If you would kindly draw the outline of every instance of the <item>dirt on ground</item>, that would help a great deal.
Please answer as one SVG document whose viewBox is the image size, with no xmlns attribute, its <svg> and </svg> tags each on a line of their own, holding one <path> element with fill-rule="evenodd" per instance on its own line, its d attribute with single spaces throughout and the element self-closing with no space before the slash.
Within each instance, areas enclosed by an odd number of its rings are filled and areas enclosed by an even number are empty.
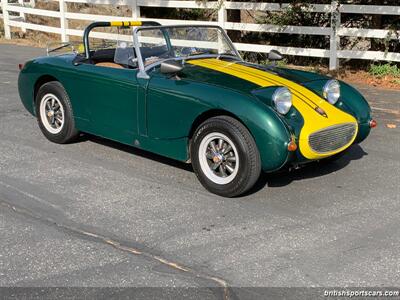
<svg viewBox="0 0 400 300">
<path fill-rule="evenodd" d="M 285 67 L 296 69 L 300 69 L 306 71 L 314 72 L 330 76 L 337 78 L 346 82 L 360 84 L 369 85 L 378 88 L 383 89 L 396 90 L 400 90 L 400 77 L 390 76 L 385 76 L 379 77 L 371 74 L 365 70 L 355 69 L 350 69 L 347 67 L 345 67 L 338 72 L 333 73 L 329 71 L 327 67 L 323 66 L 317 66 L 311 67 L 307 66 L 287 65 Z"/>
<path fill-rule="evenodd" d="M 365 84 L 378 88 L 389 89 L 393 89 L 400 90 L 400 77 L 390 76 L 377 77 L 372 75 L 365 71 L 344 71 L 343 74 L 339 74 L 339 78 L 345 81 L 350 82 Z"/>
</svg>

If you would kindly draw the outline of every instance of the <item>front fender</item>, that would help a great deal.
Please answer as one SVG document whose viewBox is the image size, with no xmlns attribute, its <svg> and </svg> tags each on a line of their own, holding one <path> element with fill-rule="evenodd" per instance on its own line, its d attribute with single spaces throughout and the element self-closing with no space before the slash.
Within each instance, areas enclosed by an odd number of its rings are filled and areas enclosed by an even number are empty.
<svg viewBox="0 0 400 300">
<path fill-rule="evenodd" d="M 261 158 L 263 171 L 268 172 L 276 171 L 285 165 L 290 158 L 290 154 L 287 149 L 288 144 L 291 138 L 291 134 L 288 128 L 275 111 L 263 103 L 260 102 L 249 106 L 248 111 L 242 112 L 237 111 L 235 112 L 252 134 L 256 142 Z M 258 100 L 254 100 L 254 102 L 259 102 Z"/>
<path fill-rule="evenodd" d="M 224 110 L 237 117 L 248 129 L 254 138 L 258 148 L 261 157 L 262 167 L 263 171 L 268 172 L 274 171 L 280 169 L 290 159 L 290 154 L 287 149 L 288 142 L 290 142 L 291 134 L 286 125 L 273 109 L 256 98 L 234 92 L 225 92 L 224 97 L 216 97 L 213 102 L 208 104 L 215 108 Z"/>
<path fill-rule="evenodd" d="M 370 127 L 371 115 L 371 109 L 368 103 L 361 93 L 353 87 L 346 83 L 341 81 L 341 97 L 336 105 L 343 110 L 353 115 L 357 120 L 359 124 L 359 131 L 355 142 L 359 143 L 363 141 L 369 134 L 371 129 Z"/>
<path fill-rule="evenodd" d="M 356 89 L 350 85 L 342 81 L 339 81 L 341 86 L 341 97 L 335 105 L 338 108 L 350 114 L 355 117 L 358 123 L 359 129 L 357 136 L 354 143 L 359 143 L 363 141 L 369 134 L 371 129 L 369 124 L 371 120 L 371 109 L 368 103 L 361 93 Z M 305 83 L 304 85 L 318 94 L 322 97 L 323 92 L 323 88 L 327 80 L 318 80 Z"/>
<path fill-rule="evenodd" d="M 148 136 L 154 139 L 165 140 L 188 138 L 198 125 L 209 116 L 224 113 L 235 116 L 246 126 L 254 138 L 261 156 L 263 171 L 272 171 L 280 168 L 288 160 L 287 144 L 290 140 L 290 134 L 285 124 L 272 109 L 251 94 L 234 89 L 208 83 L 182 79 L 165 79 L 164 75 L 154 72 L 147 89 L 147 122 Z"/>
</svg>

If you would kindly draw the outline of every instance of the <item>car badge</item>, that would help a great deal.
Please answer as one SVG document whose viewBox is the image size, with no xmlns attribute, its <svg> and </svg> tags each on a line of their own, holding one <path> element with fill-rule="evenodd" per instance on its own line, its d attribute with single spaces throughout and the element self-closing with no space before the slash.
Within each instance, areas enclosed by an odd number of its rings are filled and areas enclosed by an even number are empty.
<svg viewBox="0 0 400 300">
<path fill-rule="evenodd" d="M 321 108 L 317 106 L 315 109 L 315 111 L 319 113 L 321 115 L 327 118 L 328 117 L 325 111 Z"/>
</svg>

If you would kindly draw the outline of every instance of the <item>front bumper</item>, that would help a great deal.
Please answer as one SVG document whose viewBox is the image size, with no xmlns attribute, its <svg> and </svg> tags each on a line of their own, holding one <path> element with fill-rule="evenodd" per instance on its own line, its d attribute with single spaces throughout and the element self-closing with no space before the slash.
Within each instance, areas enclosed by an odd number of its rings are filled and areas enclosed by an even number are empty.
<svg viewBox="0 0 400 300">
<path fill-rule="evenodd" d="M 358 126 L 357 122 L 346 122 L 325 127 L 319 129 L 305 134 L 301 133 L 300 135 L 299 146 L 300 151 L 303 156 L 311 160 L 316 160 L 325 158 L 334 155 L 347 149 L 356 139 L 358 132 Z"/>
<path fill-rule="evenodd" d="M 320 155 L 316 153 L 316 158 L 313 159 L 307 158 L 304 155 L 303 156 L 299 146 L 295 152 L 291 152 L 289 158 L 287 162 L 287 166 L 300 166 L 314 161 L 319 160 L 330 157 L 344 151 L 348 149 L 351 145 L 360 143 L 367 138 L 371 131 L 370 122 L 371 124 L 372 118 L 367 122 L 361 123 L 357 123 L 357 130 L 350 142 L 336 150 L 331 152 Z M 299 145 L 302 143 L 308 143 L 308 140 L 303 141 L 299 139 L 298 141 Z"/>
</svg>

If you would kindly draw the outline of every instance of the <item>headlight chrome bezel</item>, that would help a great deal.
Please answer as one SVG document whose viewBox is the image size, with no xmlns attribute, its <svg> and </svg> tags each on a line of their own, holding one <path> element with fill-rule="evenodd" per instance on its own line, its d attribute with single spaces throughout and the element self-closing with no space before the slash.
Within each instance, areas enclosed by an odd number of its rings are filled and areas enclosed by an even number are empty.
<svg viewBox="0 0 400 300">
<path fill-rule="evenodd" d="M 333 105 L 337 103 L 337 102 L 340 98 L 341 94 L 341 89 L 339 81 L 334 79 L 330 79 L 332 80 L 327 81 L 323 88 L 323 95 L 326 100 Z"/>
<path fill-rule="evenodd" d="M 275 110 L 279 113 L 283 115 L 286 115 L 290 110 L 293 104 L 292 103 L 292 94 L 288 88 L 284 87 L 280 87 L 275 90 L 275 91 L 272 97 L 272 99 L 274 106 Z"/>
</svg>

